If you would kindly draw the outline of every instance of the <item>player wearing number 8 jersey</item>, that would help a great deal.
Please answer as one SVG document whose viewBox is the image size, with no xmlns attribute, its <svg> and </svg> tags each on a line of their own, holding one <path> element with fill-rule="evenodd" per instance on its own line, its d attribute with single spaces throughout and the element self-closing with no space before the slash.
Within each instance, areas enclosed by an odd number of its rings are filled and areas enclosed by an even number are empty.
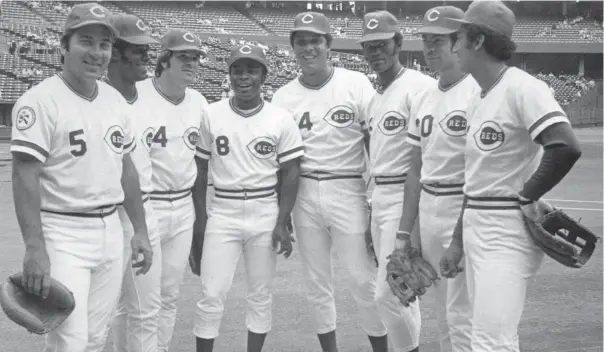
<svg viewBox="0 0 604 352">
<path fill-rule="evenodd" d="M 376 11 L 365 15 L 363 22 L 363 34 L 359 42 L 362 46 L 365 58 L 380 79 L 380 86 L 368 105 L 366 114 L 369 118 L 370 144 L 370 175 L 375 184 L 372 196 L 371 237 L 378 261 L 376 300 L 383 320 L 389 330 L 396 333 L 389 334 L 390 346 L 394 351 L 412 351 L 418 348 L 421 325 L 421 315 L 418 301 L 413 302 L 405 308 L 391 290 L 386 279 L 387 256 L 394 250 L 396 231 L 400 220 L 403 203 L 404 185 L 410 163 L 410 146 L 406 139 L 408 127 L 413 118 L 411 112 L 418 97 L 422 95 L 427 88 L 435 83 L 433 79 L 417 71 L 403 67 L 398 58 L 403 42 L 396 17 L 386 11 Z"/>
<path fill-rule="evenodd" d="M 62 72 L 45 80 L 25 93 L 17 102 L 14 109 L 11 149 L 13 156 L 13 181 L 15 208 L 26 246 L 23 268 L 25 286 L 30 293 L 44 297 L 48 295 L 50 276 L 63 284 L 73 293 L 76 308 L 57 329 L 47 334 L 45 352 L 69 351 L 78 352 L 103 350 L 109 323 L 119 295 L 123 273 L 123 231 L 116 211 L 117 205 L 123 202 L 134 228 L 133 254 L 144 254 L 142 272 L 146 272 L 151 264 L 151 250 L 149 246 L 137 172 L 129 153 L 136 147 L 130 124 L 132 118 L 123 97 L 112 87 L 98 80 L 110 60 L 113 41 L 116 33 L 111 12 L 96 3 L 76 4 L 67 16 L 61 41 L 64 64 Z"/>
<path fill-rule="evenodd" d="M 177 308 L 179 288 L 182 281 L 190 250 L 195 216 L 191 190 L 197 176 L 197 170 L 194 158 L 201 120 L 206 113 L 207 103 L 202 94 L 187 87 L 196 81 L 196 74 L 202 52 L 199 39 L 190 32 L 182 30 L 170 30 L 161 39 L 161 46 L 154 77 L 137 84 L 139 104 L 147 106 L 149 126 L 154 132 L 150 155 L 152 166 L 152 183 L 151 204 L 158 223 L 158 233 L 161 245 L 162 257 L 161 288 L 161 308 L 158 323 L 158 351 L 167 351 L 173 334 Z"/>
<path fill-rule="evenodd" d="M 449 19 L 462 24 L 454 49 L 459 56 L 462 70 L 468 72 L 475 78 L 482 91 L 472 99 L 467 110 L 469 124 L 465 152 L 465 205 L 453 233 L 453 239 L 441 261 L 441 271 L 449 276 L 455 276 L 463 253 L 465 257 L 465 272 L 470 300 L 472 304 L 471 351 L 510 352 L 520 351 L 517 330 L 526 298 L 528 279 L 535 275 L 543 261 L 543 252 L 531 239 L 524 222 L 524 215 L 534 220 L 541 217 L 549 206 L 540 198 L 555 186 L 568 172 L 581 154 L 578 143 L 568 119 L 545 83 L 519 69 L 505 66 L 515 49 L 512 37 L 515 20 L 514 13 L 500 1 L 473 1 L 462 19 Z"/>
<path fill-rule="evenodd" d="M 239 258 L 243 254 L 246 269 L 248 313 L 246 319 L 248 334 L 247 352 L 260 352 L 266 335 L 271 329 L 272 284 L 276 263 L 276 249 L 279 245 L 287 258 L 292 250 L 290 235 L 286 228 L 288 216 L 295 202 L 299 178 L 299 162 L 304 153 L 300 133 L 291 114 L 261 99 L 261 89 L 268 72 L 268 63 L 261 47 L 252 45 L 244 45 L 233 48 L 228 63 L 230 80 L 235 96 L 210 105 L 207 118 L 202 121 L 197 152 L 200 176 L 196 183 L 197 201 L 204 201 L 209 161 L 214 182 L 215 196 L 205 217 L 205 203 L 195 202 L 199 213 L 198 222 L 207 223 L 204 233 L 195 232 L 195 237 L 203 237 L 203 251 L 200 268 L 201 298 L 198 302 L 194 333 L 197 337 L 197 352 L 209 352 L 213 350 L 214 339 L 218 336 L 226 295 L 230 288 Z M 280 191 L 277 188 L 277 171 L 281 171 Z M 200 243 L 200 239 L 196 238 L 194 243 Z M 280 200 L 277 199 L 277 190 L 280 194 Z"/>
<path fill-rule="evenodd" d="M 374 91 L 368 79 L 364 74 L 330 66 L 327 59 L 332 39 L 327 18 L 322 13 L 306 12 L 296 16 L 290 38 L 297 61 L 302 69 L 301 77 L 285 85 L 274 94 L 273 103 L 291 112 L 296 120 L 305 145 L 305 155 L 301 163 L 301 174 L 299 192 L 293 214 L 294 225 L 309 291 L 308 300 L 312 307 L 319 338 L 323 351 L 336 352 L 336 316 L 332 278 L 331 250 L 334 246 L 347 272 L 348 282 L 361 315 L 361 324 L 368 335 L 375 351 L 386 351 L 387 345 L 386 329 L 380 318 L 374 298 L 376 267 L 365 248 L 364 234 L 368 225 L 368 212 L 364 181 L 361 175 L 366 169 L 365 158 L 363 149 L 368 137 L 365 109 Z"/>
<path fill-rule="evenodd" d="M 478 94 L 480 88 L 472 76 L 461 71 L 458 56 L 452 51 L 460 25 L 446 18 L 463 18 L 463 11 L 453 6 L 442 6 L 427 10 L 422 25 L 418 32 L 422 35 L 424 55 L 430 69 L 440 74 L 438 84 L 433 86 L 416 102 L 413 111 L 414 118 L 409 128 L 408 143 L 412 145 L 411 166 L 407 180 L 403 210 L 398 237 L 402 239 L 410 233 L 419 214 L 421 256 L 435 268 L 439 268 L 440 259 L 451 241 L 451 230 L 457 221 L 463 203 L 464 161 L 467 122 L 466 109 L 471 99 Z M 433 286 L 436 302 L 440 347 L 440 351 L 470 351 L 471 310 L 464 274 L 453 279 L 436 281 Z"/>
</svg>

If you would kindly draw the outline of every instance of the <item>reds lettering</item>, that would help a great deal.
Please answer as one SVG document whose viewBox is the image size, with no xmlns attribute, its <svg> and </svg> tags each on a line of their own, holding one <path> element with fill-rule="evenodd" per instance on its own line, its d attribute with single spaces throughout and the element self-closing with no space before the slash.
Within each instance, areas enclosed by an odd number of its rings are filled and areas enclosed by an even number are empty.
<svg viewBox="0 0 604 352">
<path fill-rule="evenodd" d="M 467 122 L 465 118 L 461 116 L 457 115 L 452 117 L 447 121 L 447 126 L 453 131 L 460 132 L 458 131 L 463 131 L 465 130 L 467 126 Z"/>
<path fill-rule="evenodd" d="M 499 142 L 503 142 L 504 140 L 504 136 L 503 132 L 496 131 L 496 130 L 491 127 L 486 127 L 481 131 L 480 136 L 480 140 L 483 144 L 488 145 L 490 145 Z"/>
<path fill-rule="evenodd" d="M 332 114 L 331 119 L 335 122 L 341 124 L 343 124 L 354 119 L 354 113 L 349 113 L 345 111 L 341 110 L 339 110 Z"/>
<path fill-rule="evenodd" d="M 118 131 L 116 131 L 112 133 L 111 138 L 111 142 L 115 147 L 119 148 L 123 146 L 123 135 Z"/>
<path fill-rule="evenodd" d="M 275 146 L 265 141 L 259 141 L 254 147 L 254 148 L 259 154 L 266 155 L 275 152 Z"/>
<path fill-rule="evenodd" d="M 403 122 L 402 120 L 394 116 L 390 116 L 385 119 L 385 120 L 383 124 L 385 129 L 389 131 L 395 130 L 396 129 L 400 127 Z"/>
</svg>

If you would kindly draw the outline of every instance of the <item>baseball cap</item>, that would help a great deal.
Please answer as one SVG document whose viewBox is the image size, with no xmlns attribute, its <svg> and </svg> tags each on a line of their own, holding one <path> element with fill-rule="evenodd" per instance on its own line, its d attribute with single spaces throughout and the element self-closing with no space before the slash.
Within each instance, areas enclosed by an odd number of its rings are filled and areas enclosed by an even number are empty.
<svg viewBox="0 0 604 352">
<path fill-rule="evenodd" d="M 243 59 L 248 59 L 253 60 L 263 65 L 268 73 L 268 63 L 263 49 L 256 45 L 245 44 L 234 47 L 231 51 L 230 57 L 227 62 L 229 69 L 231 65 L 238 60 Z"/>
<path fill-rule="evenodd" d="M 515 22 L 515 15 L 503 2 L 496 0 L 476 0 L 471 3 L 466 12 L 463 19 L 449 19 L 453 21 L 466 24 L 474 24 L 497 32 L 511 38 L 513 34 L 513 29 Z"/>
<path fill-rule="evenodd" d="M 199 38 L 195 35 L 189 31 L 181 29 L 170 29 L 161 39 L 161 50 L 180 51 L 192 50 L 197 51 L 201 53 L 206 54 L 201 48 L 201 42 Z"/>
<path fill-rule="evenodd" d="M 294 20 L 294 28 L 290 32 L 290 34 L 300 31 L 306 31 L 322 35 L 329 34 L 330 32 L 329 21 L 326 16 L 320 13 L 316 12 L 304 12 L 297 15 Z"/>
<path fill-rule="evenodd" d="M 65 20 L 63 37 L 64 36 L 71 31 L 85 26 L 97 24 L 102 25 L 109 29 L 114 37 L 118 37 L 119 33 L 113 25 L 113 15 L 111 11 L 96 3 L 83 3 L 74 5 Z"/>
<path fill-rule="evenodd" d="M 141 19 L 134 15 L 130 14 L 118 14 L 114 16 L 114 25 L 119 33 L 119 39 L 129 43 L 139 45 L 152 44 L 156 44 L 159 42 L 151 36 L 149 29 Z"/>
<path fill-rule="evenodd" d="M 367 13 L 364 17 L 363 21 L 362 36 L 356 43 L 361 43 L 376 40 L 383 40 L 393 38 L 396 32 L 400 32 L 399 24 L 395 16 L 387 11 L 377 11 L 375 12 Z"/>
<path fill-rule="evenodd" d="M 464 12 L 459 8 L 452 6 L 439 6 L 428 10 L 424 17 L 422 26 L 418 31 L 419 34 L 450 34 L 458 31 L 461 26 L 461 23 L 449 20 L 451 19 L 464 19 Z"/>
</svg>

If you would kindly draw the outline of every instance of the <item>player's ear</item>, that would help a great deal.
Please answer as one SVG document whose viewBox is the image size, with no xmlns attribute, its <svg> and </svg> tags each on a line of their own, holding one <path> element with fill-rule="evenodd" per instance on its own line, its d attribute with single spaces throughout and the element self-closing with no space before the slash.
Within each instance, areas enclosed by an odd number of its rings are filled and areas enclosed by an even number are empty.
<svg viewBox="0 0 604 352">
<path fill-rule="evenodd" d="M 472 49 L 475 51 L 477 51 L 484 46 L 484 41 L 485 43 L 486 35 L 483 33 L 479 33 L 481 34 L 478 34 L 475 40 L 472 44 Z"/>
</svg>

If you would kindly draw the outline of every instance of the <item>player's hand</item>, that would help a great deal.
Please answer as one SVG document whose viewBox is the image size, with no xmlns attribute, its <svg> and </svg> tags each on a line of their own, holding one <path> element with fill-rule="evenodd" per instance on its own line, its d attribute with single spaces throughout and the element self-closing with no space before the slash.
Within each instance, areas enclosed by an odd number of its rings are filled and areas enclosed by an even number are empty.
<svg viewBox="0 0 604 352">
<path fill-rule="evenodd" d="M 153 253 L 149 239 L 147 233 L 135 233 L 131 240 L 132 256 L 131 254 L 132 268 L 139 268 L 135 274 L 137 275 L 146 274 L 149 270 L 152 264 L 153 258 Z"/>
<path fill-rule="evenodd" d="M 48 297 L 50 286 L 50 262 L 45 245 L 27 247 L 26 250 L 23 262 L 23 270 L 22 285 L 27 292 L 44 298 Z"/>
<path fill-rule="evenodd" d="M 273 250 L 277 251 L 279 246 L 278 254 L 284 254 L 285 258 L 289 258 L 293 250 L 293 244 L 292 244 L 295 240 L 292 235 L 287 229 L 287 224 L 277 225 L 274 229 L 272 235 L 272 240 Z"/>
<path fill-rule="evenodd" d="M 189 256 L 189 265 L 194 275 L 200 276 L 201 256 L 202 258 L 204 240 L 205 230 L 205 222 L 196 220 L 194 224 L 193 232 L 193 236 L 192 243 Z"/>
<path fill-rule="evenodd" d="M 463 247 L 462 240 L 460 239 L 453 238 L 448 248 L 443 255 L 440 261 L 440 270 L 442 277 L 453 278 L 459 273 L 463 272 L 464 269 L 462 263 L 463 251 Z"/>
</svg>

